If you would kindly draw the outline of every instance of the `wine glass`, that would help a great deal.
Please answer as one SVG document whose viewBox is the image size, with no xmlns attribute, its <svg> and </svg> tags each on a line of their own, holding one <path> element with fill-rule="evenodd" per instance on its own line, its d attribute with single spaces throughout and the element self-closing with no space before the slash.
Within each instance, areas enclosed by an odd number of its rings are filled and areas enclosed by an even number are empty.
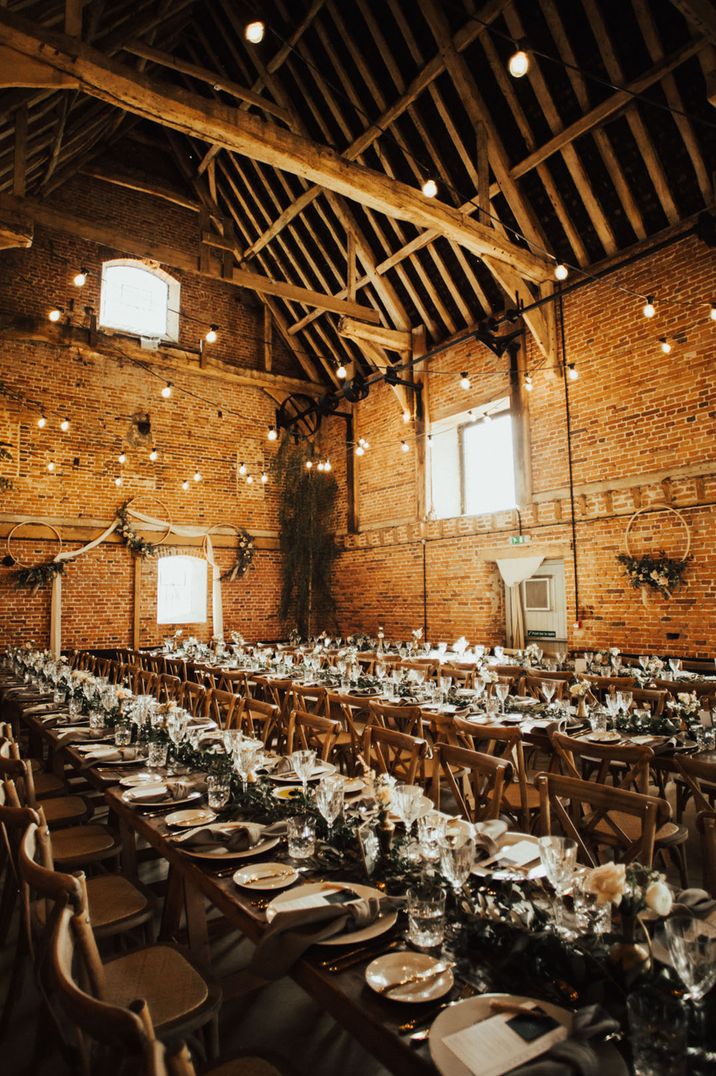
<svg viewBox="0 0 716 1076">
<path fill-rule="evenodd" d="M 540 858 L 548 879 L 554 889 L 557 900 L 555 904 L 555 922 L 558 932 L 564 932 L 563 911 L 563 899 L 570 887 L 577 863 L 577 842 L 571 838 L 559 836 L 547 836 L 539 838 Z"/>
<path fill-rule="evenodd" d="M 304 798 L 307 795 L 308 781 L 314 771 L 316 760 L 316 751 L 311 749 L 302 749 L 294 751 L 290 754 L 289 758 L 294 771 L 302 782 Z"/>
<path fill-rule="evenodd" d="M 506 713 L 505 704 L 506 700 L 509 694 L 510 684 L 508 680 L 498 679 L 495 685 L 495 691 L 500 703 L 501 713 Z"/>
<path fill-rule="evenodd" d="M 172 770 L 174 774 L 180 772 L 177 765 L 178 759 L 178 752 L 180 747 L 186 740 L 188 736 L 188 731 L 189 719 L 188 715 L 181 713 L 170 716 L 167 728 L 169 736 L 174 746 L 174 759 Z"/>
<path fill-rule="evenodd" d="M 677 917 L 666 920 L 664 927 L 668 949 L 674 967 L 687 989 L 686 999 L 698 1005 L 716 982 L 716 933 L 707 922 L 689 917 Z"/>
<path fill-rule="evenodd" d="M 668 663 L 671 670 L 674 675 L 682 670 L 682 660 L 678 658 L 669 658 Z"/>
<path fill-rule="evenodd" d="M 622 691 L 618 691 L 616 696 L 619 707 L 626 716 L 633 702 L 633 693 L 630 691 L 624 690 Z"/>
<path fill-rule="evenodd" d="M 423 791 L 420 786 L 403 784 L 394 786 L 392 793 L 392 806 L 405 826 L 406 832 L 409 836 L 414 823 L 417 819 L 420 812 L 421 803 L 423 796 Z"/>
<path fill-rule="evenodd" d="M 470 874 L 475 859 L 475 842 L 472 834 L 461 828 L 460 830 L 446 834 L 442 846 L 440 856 L 440 866 L 442 874 L 452 887 L 456 896 L 461 890 Z"/>
<path fill-rule="evenodd" d="M 610 718 L 614 721 L 618 715 L 621 709 L 621 703 L 617 696 L 610 693 L 607 693 L 604 699 L 604 704 L 609 714 Z"/>
<path fill-rule="evenodd" d="M 638 655 L 638 662 L 642 670 L 642 671 L 646 671 L 649 661 L 648 655 Z"/>
<path fill-rule="evenodd" d="M 243 737 L 236 742 L 234 760 L 237 772 L 242 782 L 242 786 L 245 787 L 248 779 L 254 771 L 262 758 L 263 742 Z"/>
<path fill-rule="evenodd" d="M 447 822 L 446 816 L 438 811 L 430 811 L 418 820 L 418 837 L 420 854 L 423 861 L 432 866 L 439 862 L 441 855 L 442 845 L 446 834 Z"/>
<path fill-rule="evenodd" d="M 543 680 L 539 686 L 548 706 L 551 702 L 557 689 L 557 682 L 550 680 Z"/>
<path fill-rule="evenodd" d="M 556 651 L 554 656 L 557 669 L 561 669 L 565 659 L 566 655 L 563 651 Z"/>
<path fill-rule="evenodd" d="M 343 811 L 344 803 L 344 781 L 342 776 L 338 774 L 328 774 L 320 781 L 316 789 L 316 804 L 328 827 L 328 841 L 332 839 L 333 824 Z"/>
<path fill-rule="evenodd" d="M 449 690 L 452 684 L 452 677 L 440 675 L 438 680 L 441 693 L 441 698 L 443 703 L 447 703 Z"/>
</svg>

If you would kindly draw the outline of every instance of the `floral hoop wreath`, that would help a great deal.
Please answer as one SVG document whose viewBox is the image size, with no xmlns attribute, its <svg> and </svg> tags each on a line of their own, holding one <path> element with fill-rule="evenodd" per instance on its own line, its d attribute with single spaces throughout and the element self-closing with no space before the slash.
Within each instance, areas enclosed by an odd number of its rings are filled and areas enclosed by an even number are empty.
<svg viewBox="0 0 716 1076">
<path fill-rule="evenodd" d="M 682 513 L 667 504 L 655 507 L 646 506 L 634 512 L 627 525 L 624 538 L 624 552 L 616 558 L 624 566 L 632 585 L 641 590 L 642 600 L 646 604 L 646 587 L 656 590 L 669 599 L 673 590 L 683 582 L 683 575 L 690 558 L 691 536 L 689 525 Z M 662 550 L 657 554 L 643 554 L 637 557 L 632 554 L 629 544 L 629 538 L 632 526 L 640 515 L 652 512 L 668 512 L 675 516 L 686 532 L 686 547 L 682 558 L 668 557 Z"/>
<path fill-rule="evenodd" d="M 171 533 L 173 524 L 169 510 L 165 503 L 158 497 L 147 498 L 160 506 L 164 514 L 164 518 L 168 520 L 165 531 L 157 542 L 150 542 L 140 537 L 130 520 L 128 514 L 130 506 L 134 507 L 138 498 L 134 497 L 124 502 L 117 511 L 117 516 L 120 521 L 120 525 L 117 529 L 119 535 L 132 552 L 141 557 L 148 557 L 155 556 L 159 547 L 164 543 Z"/>
<path fill-rule="evenodd" d="M 52 524 L 41 522 L 25 521 L 17 524 L 12 528 L 7 537 L 6 542 L 6 547 L 7 555 L 5 559 L 8 566 L 12 566 L 27 570 L 32 570 L 30 565 L 25 564 L 13 555 L 11 548 L 11 542 L 17 531 L 23 527 L 28 526 L 43 526 L 52 531 L 59 544 L 58 555 L 62 552 L 62 539 L 60 531 Z"/>
<path fill-rule="evenodd" d="M 244 575 L 253 562 L 255 550 L 254 539 L 249 532 L 230 523 L 212 525 L 208 530 L 202 541 L 202 552 L 206 557 L 207 547 L 207 540 L 212 533 L 217 533 L 221 530 L 231 529 L 238 539 L 238 545 L 235 560 L 232 566 L 220 575 L 222 580 L 234 581 Z"/>
</svg>

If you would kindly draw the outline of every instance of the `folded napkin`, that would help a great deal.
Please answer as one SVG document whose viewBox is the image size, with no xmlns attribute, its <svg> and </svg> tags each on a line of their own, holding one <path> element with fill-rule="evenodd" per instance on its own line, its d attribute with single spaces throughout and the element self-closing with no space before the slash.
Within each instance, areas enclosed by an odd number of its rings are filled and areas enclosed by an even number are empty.
<svg viewBox="0 0 716 1076">
<path fill-rule="evenodd" d="M 716 900 L 712 899 L 706 891 L 698 888 L 689 888 L 679 892 L 676 896 L 671 911 L 671 915 L 687 915 L 706 920 L 716 908 Z"/>
<path fill-rule="evenodd" d="M 212 825 L 195 830 L 185 837 L 177 840 L 182 847 L 204 852 L 242 852 L 254 847 L 268 837 L 281 836 L 286 833 L 287 825 L 284 820 L 268 826 L 248 822 L 231 828 L 219 825 Z"/>
<path fill-rule="evenodd" d="M 24 708 L 23 712 L 26 715 L 34 715 L 64 712 L 62 713 L 67 713 L 67 708 L 53 701 L 34 705 Z"/>
<path fill-rule="evenodd" d="M 270 772 L 274 775 L 284 775 L 289 773 L 293 773 L 293 768 L 290 760 L 286 757 L 281 757 Z"/>
<path fill-rule="evenodd" d="M 357 898 L 345 903 L 326 903 L 283 911 L 279 910 L 268 929 L 259 942 L 248 969 L 253 974 L 267 981 L 279 979 L 285 974 L 310 946 L 342 933 L 361 929 L 373 923 L 383 911 L 398 903 L 391 897 L 372 897 L 363 899 Z"/>
<path fill-rule="evenodd" d="M 550 1051 L 537 1060 L 513 1070 L 509 1076 L 600 1076 L 600 1060 L 593 1048 L 595 1041 L 619 1030 L 620 1024 L 597 1005 L 590 1005 L 576 1011 L 573 1017 L 572 1031 L 569 1037 L 553 1046 Z"/>
<path fill-rule="evenodd" d="M 99 762 L 104 763 L 108 763 L 120 761 L 138 761 L 143 757 L 138 748 L 130 747 L 113 748 L 109 745 L 106 745 L 109 750 L 102 750 L 88 751 L 84 753 L 84 759 L 81 769 L 90 768 Z M 98 744 L 98 748 L 102 746 Z"/>
<path fill-rule="evenodd" d="M 175 781 L 165 785 L 162 792 L 157 793 L 155 785 L 153 794 L 150 790 L 150 785 L 146 791 L 140 786 L 131 797 L 133 803 L 144 803 L 169 802 L 186 799 L 195 789 L 194 783 L 187 781 Z M 103 761 L 113 761 L 113 759 L 103 759 Z"/>
</svg>

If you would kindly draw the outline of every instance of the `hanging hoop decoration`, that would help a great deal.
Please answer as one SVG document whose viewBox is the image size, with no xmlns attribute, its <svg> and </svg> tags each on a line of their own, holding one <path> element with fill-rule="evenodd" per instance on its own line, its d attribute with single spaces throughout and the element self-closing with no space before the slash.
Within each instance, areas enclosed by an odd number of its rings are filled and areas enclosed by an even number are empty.
<svg viewBox="0 0 716 1076">
<path fill-rule="evenodd" d="M 244 575 L 252 565 L 255 553 L 255 541 L 253 536 L 247 531 L 232 524 L 217 524 L 210 527 L 203 540 L 202 549 L 205 556 L 207 552 L 207 540 L 212 533 L 216 533 L 221 529 L 231 529 L 237 536 L 237 543 L 234 562 L 231 567 L 221 574 L 220 579 L 232 582 Z"/>
<path fill-rule="evenodd" d="M 669 600 L 674 590 L 684 583 L 683 578 L 690 560 L 691 536 L 689 525 L 682 513 L 670 506 L 664 505 L 657 508 L 649 507 L 639 508 L 630 518 L 625 532 L 624 541 L 625 552 L 617 556 L 618 562 L 622 564 L 633 587 L 641 590 L 642 600 L 646 605 L 648 589 L 655 590 Z M 633 555 L 629 545 L 630 532 L 635 521 L 640 515 L 656 511 L 668 512 L 675 516 L 685 531 L 686 543 L 684 554 L 681 558 L 670 557 L 662 549 L 655 554 Z"/>
<path fill-rule="evenodd" d="M 167 506 L 158 498 L 152 498 L 161 508 L 163 513 L 162 524 L 166 529 L 161 538 L 156 542 L 148 542 L 138 534 L 130 520 L 130 507 L 133 512 L 137 512 L 136 503 L 137 498 L 130 498 L 119 507 L 116 514 L 119 521 L 117 533 L 133 554 L 142 558 L 157 557 L 159 548 L 168 537 L 172 530 L 172 520 Z"/>
<path fill-rule="evenodd" d="M 4 567 L 16 567 L 15 580 L 18 589 L 32 589 L 34 594 L 38 589 L 51 583 L 55 576 L 64 572 L 65 565 L 63 561 L 55 559 L 33 566 L 25 564 L 15 557 L 11 549 L 11 543 L 18 530 L 28 525 L 43 526 L 52 532 L 57 540 L 59 547 L 56 557 L 62 552 L 62 539 L 60 531 L 52 524 L 41 522 L 32 524 L 26 521 L 16 524 L 9 533 L 6 540 L 6 554 L 2 562 Z"/>
</svg>

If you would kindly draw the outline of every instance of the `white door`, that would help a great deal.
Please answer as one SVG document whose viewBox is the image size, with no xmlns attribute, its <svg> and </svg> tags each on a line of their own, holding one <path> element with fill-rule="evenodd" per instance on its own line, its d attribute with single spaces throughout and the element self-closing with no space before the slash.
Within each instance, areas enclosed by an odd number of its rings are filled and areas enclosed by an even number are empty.
<svg viewBox="0 0 716 1076">
<path fill-rule="evenodd" d="M 563 559 L 544 560 L 536 573 L 520 585 L 525 628 L 525 644 L 536 643 L 547 652 L 564 651 L 567 647 L 567 624 L 564 567 Z M 511 638 L 510 602 L 506 600 L 507 622 L 507 639 Z"/>
</svg>

